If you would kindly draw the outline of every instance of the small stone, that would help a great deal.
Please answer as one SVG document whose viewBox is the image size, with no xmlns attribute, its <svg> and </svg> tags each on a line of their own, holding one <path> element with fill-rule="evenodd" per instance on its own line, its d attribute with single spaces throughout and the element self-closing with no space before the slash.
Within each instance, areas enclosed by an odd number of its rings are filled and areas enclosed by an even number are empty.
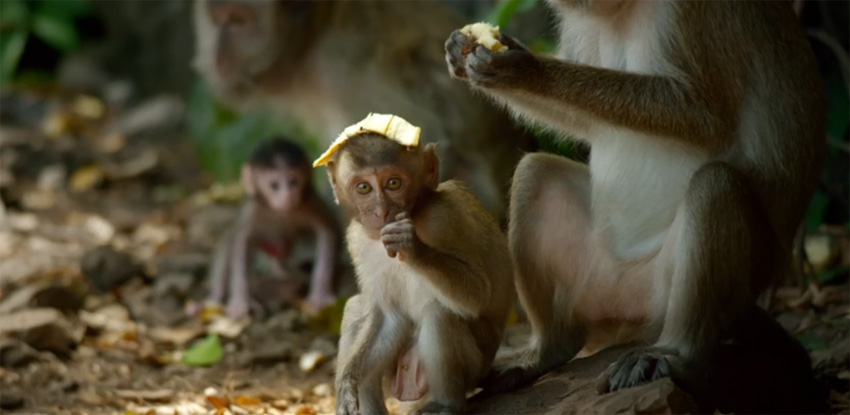
<svg viewBox="0 0 850 415">
<path fill-rule="evenodd" d="M 0 327 L 0 336 L 10 335 L 18 338 L 37 350 L 45 350 L 63 354 L 68 352 L 77 342 L 69 323 L 58 310 L 50 308 L 36 308 L 24 310 L 4 316 L 3 323 Z"/>
<path fill-rule="evenodd" d="M 187 295 L 192 287 L 195 279 L 193 275 L 189 273 L 175 272 L 171 272 L 156 277 L 154 284 L 154 295 L 163 295 L 168 292 L 172 291 L 182 296 Z"/>
<path fill-rule="evenodd" d="M 273 365 L 281 362 L 290 360 L 292 357 L 293 347 L 291 343 L 286 341 L 273 341 L 269 340 L 264 343 L 262 347 L 251 355 L 251 363 L 257 365 Z"/>
<path fill-rule="evenodd" d="M 310 351 L 301 356 L 299 360 L 299 368 L 304 372 L 311 372 L 314 370 L 322 363 L 326 360 L 326 356 L 322 353 L 318 351 Z"/>
<path fill-rule="evenodd" d="M 41 359 L 39 352 L 20 340 L 9 338 L 4 339 L 0 339 L 0 366 L 8 368 L 19 368 Z"/>
<path fill-rule="evenodd" d="M 130 280 L 132 277 L 143 275 L 142 267 L 136 263 L 130 255 L 116 250 L 108 245 L 105 245 L 88 250 L 83 256 L 81 262 L 81 269 L 83 273 L 95 289 L 101 292 L 108 292 Z"/>
</svg>

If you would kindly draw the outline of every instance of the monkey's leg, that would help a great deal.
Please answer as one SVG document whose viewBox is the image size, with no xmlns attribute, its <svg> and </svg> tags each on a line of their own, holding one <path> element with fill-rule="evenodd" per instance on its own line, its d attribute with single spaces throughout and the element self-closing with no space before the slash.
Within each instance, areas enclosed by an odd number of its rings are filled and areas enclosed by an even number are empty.
<svg viewBox="0 0 850 415">
<path fill-rule="evenodd" d="M 429 306 L 420 325 L 417 343 L 418 352 L 423 363 L 430 398 L 418 412 L 423 413 L 440 413 L 457 414 L 463 409 L 467 392 L 481 376 L 483 357 L 475 338 L 469 327 L 469 322 L 441 305 L 436 303 Z"/>
<path fill-rule="evenodd" d="M 384 401 L 381 376 L 387 372 L 399 354 L 399 350 L 410 335 L 410 323 L 399 316 L 384 313 L 367 302 L 363 295 L 356 295 L 347 301 L 342 322 L 342 335 L 340 339 L 336 382 L 337 398 L 337 414 L 362 414 L 366 415 L 385 414 L 387 410 Z"/>
<path fill-rule="evenodd" d="M 214 257 L 208 275 L 209 292 L 208 297 L 208 301 L 218 304 L 222 304 L 224 300 L 227 283 L 226 275 L 229 267 L 229 263 L 228 259 L 231 254 L 229 250 L 230 231 L 222 237 L 216 245 L 214 252 Z"/>
<path fill-rule="evenodd" d="M 773 257 L 777 248 L 777 239 L 760 208 L 758 201 L 746 178 L 729 165 L 721 162 L 712 162 L 699 169 L 690 180 L 683 204 L 679 208 L 668 237 L 657 259 L 660 263 L 656 269 L 669 269 L 669 273 L 656 275 L 655 294 L 666 299 L 666 310 L 662 313 L 664 320 L 661 335 L 654 346 L 625 354 L 608 368 L 601 380 L 600 389 L 604 391 L 630 387 L 667 376 L 686 385 L 698 380 L 712 365 L 712 358 L 737 321 L 743 320 L 754 306 L 755 293 L 751 288 L 753 273 L 774 273 Z"/>
<path fill-rule="evenodd" d="M 570 316 L 576 301 L 574 289 L 589 275 L 592 250 L 590 243 L 590 205 L 589 174 L 585 166 L 561 157 L 544 154 L 529 154 L 522 159 L 515 172 L 511 194 L 509 229 L 509 244 L 516 268 L 516 285 L 520 299 L 532 326 L 532 339 L 528 346 L 515 352 L 497 356 L 491 376 L 482 385 L 489 394 L 510 390 L 532 381 L 549 370 L 572 359 L 582 348 L 585 341 L 583 327 Z"/>
</svg>

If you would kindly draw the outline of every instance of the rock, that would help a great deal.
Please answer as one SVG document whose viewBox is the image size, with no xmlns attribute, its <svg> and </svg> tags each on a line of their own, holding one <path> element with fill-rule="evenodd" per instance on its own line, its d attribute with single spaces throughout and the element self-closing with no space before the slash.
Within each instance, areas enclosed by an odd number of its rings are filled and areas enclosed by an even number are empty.
<svg viewBox="0 0 850 415">
<path fill-rule="evenodd" d="M 79 340 L 79 336 L 75 334 L 68 322 L 58 310 L 50 308 L 37 308 L 24 310 L 9 314 L 3 317 L 3 323 L 0 327 L 0 336 L 14 336 L 37 350 L 45 350 L 60 354 L 65 354 L 73 348 Z"/>
<path fill-rule="evenodd" d="M 532 385 L 514 392 L 484 398 L 472 397 L 469 410 L 469 414 L 607 414 L 611 413 L 626 414 L 651 413 L 695 413 L 699 410 L 688 394 L 677 388 L 669 378 L 663 378 L 647 384 L 606 394 L 598 394 L 595 385 L 597 376 L 626 349 L 618 348 L 606 350 L 589 357 L 574 360 L 555 372 L 543 377 Z"/>
<path fill-rule="evenodd" d="M 32 299 L 32 305 L 36 307 L 46 307 L 53 308 L 66 313 L 74 313 L 81 309 L 85 299 L 85 293 L 84 288 L 77 285 L 57 285 L 59 284 L 45 287 L 37 292 Z"/>
<path fill-rule="evenodd" d="M 162 274 L 156 277 L 154 284 L 154 295 L 164 295 L 169 292 L 172 292 L 184 297 L 188 294 L 195 281 L 195 277 L 191 273 L 177 272 L 171 272 L 166 274 Z"/>
<path fill-rule="evenodd" d="M 102 293 L 109 292 L 113 289 L 125 283 L 134 277 L 143 275 L 143 269 L 130 255 L 116 250 L 108 245 L 104 245 L 91 249 L 84 254 L 81 260 L 81 270 L 93 287 Z"/>
<path fill-rule="evenodd" d="M 287 331 L 295 330 L 304 326 L 305 320 L 304 316 L 296 309 L 287 309 L 277 314 L 268 320 L 268 324 L 280 329 Z"/>
<path fill-rule="evenodd" d="M 26 307 L 29 305 L 35 295 L 43 287 L 35 284 L 24 286 L 14 291 L 0 303 L 0 315 L 8 314 L 12 312 L 17 311 Z"/>
<path fill-rule="evenodd" d="M 136 134 L 160 131 L 178 126 L 182 122 L 185 106 L 183 102 L 179 97 L 167 95 L 162 95 L 151 99 L 129 110 L 111 125 L 110 131 L 117 132 L 126 136 L 130 137 Z"/>
<path fill-rule="evenodd" d="M 23 407 L 24 403 L 23 399 L 19 392 L 11 390 L 5 387 L 0 396 L 0 409 L 9 410 L 14 410 Z"/>
<path fill-rule="evenodd" d="M 304 372 L 311 372 L 327 359 L 326 355 L 318 351 L 309 351 L 301 356 L 299 360 L 299 368 Z"/>
<path fill-rule="evenodd" d="M 169 326 L 174 326 L 187 319 L 183 305 L 183 296 L 178 294 L 173 290 L 169 290 L 159 295 L 155 294 L 150 297 L 150 303 L 147 309 L 147 316 L 151 323 Z"/>
<path fill-rule="evenodd" d="M 269 339 L 264 342 L 259 349 L 249 355 L 251 364 L 256 365 L 273 365 L 281 362 L 288 361 L 292 358 L 293 351 L 293 347 L 291 343 L 287 341 L 274 341 Z"/>
<path fill-rule="evenodd" d="M 19 368 L 41 359 L 39 352 L 20 340 L 11 338 L 0 339 L 0 366 L 8 368 Z"/>
<path fill-rule="evenodd" d="M 162 276 L 170 274 L 191 275 L 193 278 L 201 275 L 206 271 L 210 258 L 207 253 L 200 253 L 190 252 L 188 253 L 181 253 L 161 255 L 155 259 L 155 265 L 158 275 Z"/>
</svg>

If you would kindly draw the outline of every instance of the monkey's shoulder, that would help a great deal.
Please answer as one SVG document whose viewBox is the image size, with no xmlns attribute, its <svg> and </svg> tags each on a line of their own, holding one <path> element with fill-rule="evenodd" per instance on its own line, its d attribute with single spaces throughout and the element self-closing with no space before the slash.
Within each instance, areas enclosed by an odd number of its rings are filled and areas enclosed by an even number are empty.
<svg viewBox="0 0 850 415">
<path fill-rule="evenodd" d="M 435 195 L 431 202 L 421 214 L 420 223 L 427 225 L 423 228 L 417 227 L 417 231 L 435 231 L 443 233 L 449 228 L 465 232 L 471 230 L 482 232 L 490 232 L 501 233 L 498 223 L 493 215 L 487 211 L 473 193 L 471 193 L 463 182 L 456 180 L 448 180 L 441 183 L 438 187 Z M 476 237 L 480 235 L 468 235 Z"/>
</svg>

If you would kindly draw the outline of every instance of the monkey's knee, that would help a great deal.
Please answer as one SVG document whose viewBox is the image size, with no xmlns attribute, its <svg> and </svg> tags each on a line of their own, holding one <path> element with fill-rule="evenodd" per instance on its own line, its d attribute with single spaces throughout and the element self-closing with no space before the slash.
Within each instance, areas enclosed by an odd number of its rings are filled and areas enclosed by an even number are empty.
<svg viewBox="0 0 850 415">
<path fill-rule="evenodd" d="M 696 255 L 695 259 L 702 262 L 734 264 L 739 269 L 730 271 L 734 274 L 746 273 L 743 277 L 750 278 L 751 286 L 736 284 L 736 288 L 746 290 L 752 289 L 754 295 L 763 288 L 775 272 L 773 266 L 778 254 L 779 244 L 777 236 L 753 188 L 745 175 L 727 163 L 716 161 L 707 164 L 698 170 L 691 178 L 686 195 L 686 203 L 688 214 L 688 228 L 694 232 Z"/>
</svg>

